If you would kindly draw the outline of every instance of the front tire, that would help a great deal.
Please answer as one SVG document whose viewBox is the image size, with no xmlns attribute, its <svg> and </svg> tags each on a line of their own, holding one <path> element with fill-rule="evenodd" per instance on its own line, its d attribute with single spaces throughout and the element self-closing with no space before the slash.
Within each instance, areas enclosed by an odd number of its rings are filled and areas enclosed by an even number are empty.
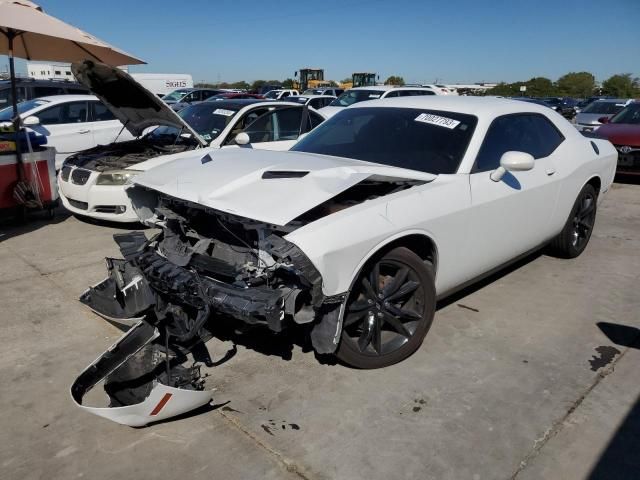
<svg viewBox="0 0 640 480">
<path fill-rule="evenodd" d="M 574 258 L 580 255 L 586 247 L 590 239 L 595 222 L 597 207 L 597 193 L 595 189 L 591 184 L 586 184 L 580 192 L 576 200 L 565 225 L 559 235 L 552 240 L 551 245 L 552 252 L 557 256 L 561 258 Z"/>
<path fill-rule="evenodd" d="M 398 247 L 371 262 L 361 271 L 347 300 L 343 321 L 341 341 L 336 354 L 341 361 L 353 367 L 365 369 L 382 368 L 404 360 L 419 348 L 431 325 L 434 317 L 436 300 L 433 267 L 407 248 Z"/>
</svg>

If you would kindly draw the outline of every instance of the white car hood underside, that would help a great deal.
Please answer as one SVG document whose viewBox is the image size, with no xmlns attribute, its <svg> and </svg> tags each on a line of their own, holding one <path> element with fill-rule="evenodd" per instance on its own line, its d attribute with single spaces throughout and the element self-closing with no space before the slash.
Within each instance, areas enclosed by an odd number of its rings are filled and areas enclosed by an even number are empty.
<svg viewBox="0 0 640 480">
<path fill-rule="evenodd" d="M 141 85 L 123 70 L 100 63 L 91 61 L 72 64 L 72 71 L 78 81 L 90 89 L 123 124 L 128 131 L 135 137 L 139 137 L 147 128 L 160 125 L 174 127 L 192 135 L 201 145 L 206 146 L 207 142 L 202 139 L 181 117 L 159 98 Z"/>
<path fill-rule="evenodd" d="M 437 176 L 426 173 L 349 159 L 296 152 L 278 152 L 244 148 L 212 151 L 206 154 L 195 151 L 191 156 L 170 162 L 135 177 L 135 185 L 146 187 L 174 197 L 236 215 L 276 225 L 285 225 L 302 214 L 367 178 L 430 181 L 434 180 Z M 275 172 L 275 176 L 290 175 L 289 178 L 262 178 L 265 172 Z M 295 177 L 293 172 L 309 172 L 301 177 Z"/>
</svg>

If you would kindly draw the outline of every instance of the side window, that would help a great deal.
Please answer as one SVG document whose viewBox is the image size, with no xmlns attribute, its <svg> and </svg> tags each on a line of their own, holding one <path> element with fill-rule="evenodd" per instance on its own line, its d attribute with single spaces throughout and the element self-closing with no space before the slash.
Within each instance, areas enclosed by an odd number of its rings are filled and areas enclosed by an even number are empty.
<svg viewBox="0 0 640 480">
<path fill-rule="evenodd" d="M 200 99 L 200 92 L 196 91 L 188 94 L 181 101 L 187 103 L 199 101 Z"/>
<path fill-rule="evenodd" d="M 33 94 L 34 98 L 37 98 L 46 96 L 59 95 L 64 94 L 64 90 L 60 87 L 40 86 L 33 86 Z"/>
<path fill-rule="evenodd" d="M 501 156 L 508 151 L 519 151 L 528 153 L 537 159 L 550 155 L 565 138 L 558 131 L 544 116 L 535 114 L 520 114 L 516 115 L 509 115 L 497 118 L 491 125 L 486 135 L 476 160 L 473 172 L 481 172 L 493 170 L 499 166 Z"/>
<path fill-rule="evenodd" d="M 298 138 L 302 115 L 302 108 L 297 108 L 281 108 L 270 112 L 261 117 L 244 130 L 249 135 L 251 143 L 256 143 L 287 140 L 294 140 Z"/>
<path fill-rule="evenodd" d="M 67 88 L 66 91 L 69 94 L 89 94 L 89 91 L 84 89 L 74 88 Z"/>
<path fill-rule="evenodd" d="M 285 92 L 287 91 L 283 92 L 280 98 L 285 98 L 290 96 L 290 92 Z"/>
<path fill-rule="evenodd" d="M 63 105 L 58 105 L 45 109 L 36 114 L 39 119 L 42 125 L 52 125 L 64 123 L 63 120 Z"/>
<path fill-rule="evenodd" d="M 310 100 L 309 105 L 310 106 L 316 109 L 322 108 L 325 105 L 324 100 L 323 98 L 314 98 Z"/>
<path fill-rule="evenodd" d="M 72 102 L 64 105 L 63 112 L 63 123 L 80 123 L 87 122 L 88 120 L 87 102 Z"/>
<path fill-rule="evenodd" d="M 399 97 L 401 93 L 401 91 L 393 91 L 391 92 L 385 96 L 384 97 L 384 98 L 388 98 Z"/>
<path fill-rule="evenodd" d="M 221 92 L 211 91 L 202 91 L 202 100 L 205 100 Z"/>
<path fill-rule="evenodd" d="M 315 112 L 309 111 L 309 121 L 307 129 L 307 131 L 314 129 L 316 127 L 324 121 L 324 118 Z"/>
<path fill-rule="evenodd" d="M 115 120 L 116 118 L 110 110 L 106 108 L 106 106 L 100 102 L 90 102 L 92 109 L 92 121 L 102 121 Z"/>
</svg>

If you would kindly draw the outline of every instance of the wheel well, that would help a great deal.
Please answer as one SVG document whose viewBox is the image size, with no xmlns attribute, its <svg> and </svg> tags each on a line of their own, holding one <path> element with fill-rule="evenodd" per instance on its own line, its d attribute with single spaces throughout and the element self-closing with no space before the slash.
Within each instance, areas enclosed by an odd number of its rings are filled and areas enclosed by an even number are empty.
<svg viewBox="0 0 640 480">
<path fill-rule="evenodd" d="M 420 257 L 424 261 L 428 261 L 433 265 L 434 273 L 437 272 L 437 250 L 433 241 L 425 235 L 419 234 L 412 234 L 397 239 L 393 241 L 381 248 L 377 255 L 383 254 L 397 247 L 403 247 L 407 248 Z"/>
<path fill-rule="evenodd" d="M 592 185 L 596 191 L 596 195 L 600 195 L 601 181 L 599 177 L 595 176 L 590 179 L 587 183 L 588 184 Z"/>
</svg>

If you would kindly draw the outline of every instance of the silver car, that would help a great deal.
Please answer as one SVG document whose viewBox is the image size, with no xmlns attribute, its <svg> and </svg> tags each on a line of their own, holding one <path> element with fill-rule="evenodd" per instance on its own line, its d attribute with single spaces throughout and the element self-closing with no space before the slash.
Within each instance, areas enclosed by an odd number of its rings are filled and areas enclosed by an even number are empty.
<svg viewBox="0 0 640 480">
<path fill-rule="evenodd" d="M 577 114 L 575 121 L 576 128 L 580 131 L 587 132 L 593 131 L 603 123 L 599 120 L 604 117 L 610 118 L 624 108 L 633 99 L 601 99 L 593 102 L 586 106 L 581 112 Z"/>
</svg>

